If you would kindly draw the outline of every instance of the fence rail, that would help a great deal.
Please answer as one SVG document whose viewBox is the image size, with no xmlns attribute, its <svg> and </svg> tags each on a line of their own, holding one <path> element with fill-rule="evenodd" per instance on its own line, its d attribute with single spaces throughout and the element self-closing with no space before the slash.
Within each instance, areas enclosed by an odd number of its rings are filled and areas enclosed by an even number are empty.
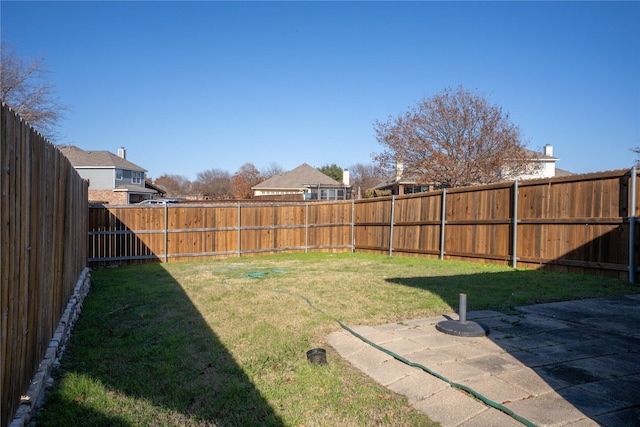
<svg viewBox="0 0 640 427">
<path fill-rule="evenodd" d="M 634 169 L 574 176 L 437 191 L 412 195 L 330 203 L 241 203 L 217 205 L 119 206 L 92 207 L 90 213 L 90 262 L 95 265 L 123 262 L 170 261 L 196 257 L 221 257 L 290 251 L 359 251 L 395 255 L 501 263 L 515 267 L 542 268 L 570 272 L 606 275 L 633 280 L 637 261 L 637 233 L 633 229 L 638 197 L 633 187 L 637 177 Z"/>
<path fill-rule="evenodd" d="M 30 381 L 45 353 L 87 261 L 87 183 L 79 176 L 60 151 L 23 121 L 3 103 L 0 118 L 0 153 L 1 173 L 0 183 L 2 198 L 0 209 L 1 224 L 0 267 L 0 362 L 0 425 L 6 426 L 22 402 L 20 396 L 26 392 Z"/>
</svg>

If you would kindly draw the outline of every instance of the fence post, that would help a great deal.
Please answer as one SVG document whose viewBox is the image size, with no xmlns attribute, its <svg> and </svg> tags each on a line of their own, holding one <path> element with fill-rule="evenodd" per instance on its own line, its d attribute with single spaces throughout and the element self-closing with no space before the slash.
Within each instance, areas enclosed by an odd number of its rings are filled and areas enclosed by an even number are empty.
<svg viewBox="0 0 640 427">
<path fill-rule="evenodd" d="M 242 204 L 238 203 L 237 222 L 237 256 L 241 258 L 241 205 Z"/>
<path fill-rule="evenodd" d="M 392 195 L 391 204 L 391 210 L 390 227 L 389 248 L 389 257 L 392 257 L 393 247 L 393 236 L 394 226 L 395 204 L 395 195 Z"/>
<path fill-rule="evenodd" d="M 309 244 L 308 240 L 309 228 L 309 203 L 306 203 L 305 206 L 305 253 L 307 253 Z"/>
<path fill-rule="evenodd" d="M 518 180 L 516 179 L 513 186 L 513 214 L 512 237 L 512 268 L 517 268 L 517 240 L 518 232 L 517 234 L 518 216 L 518 199 L 519 195 L 518 188 Z"/>
<path fill-rule="evenodd" d="M 168 263 L 168 203 L 164 203 L 164 263 Z"/>
<path fill-rule="evenodd" d="M 355 251 L 355 200 L 352 199 L 351 202 L 351 252 L 354 253 Z"/>
<path fill-rule="evenodd" d="M 629 282 L 635 283 L 635 222 L 636 200 L 636 177 L 637 173 L 635 165 L 631 170 L 630 202 L 629 215 Z"/>
<path fill-rule="evenodd" d="M 440 260 L 444 260 L 445 248 L 445 238 L 446 216 L 446 188 L 443 188 L 442 192 L 441 209 L 441 219 L 440 242 Z"/>
</svg>

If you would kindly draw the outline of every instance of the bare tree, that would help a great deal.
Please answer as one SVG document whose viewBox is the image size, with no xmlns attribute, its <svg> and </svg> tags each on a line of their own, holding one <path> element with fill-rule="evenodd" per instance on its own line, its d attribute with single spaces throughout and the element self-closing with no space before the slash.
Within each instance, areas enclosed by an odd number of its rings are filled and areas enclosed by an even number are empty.
<svg viewBox="0 0 640 427">
<path fill-rule="evenodd" d="M 164 174 L 155 180 L 154 184 L 163 188 L 167 193 L 167 197 L 178 198 L 182 198 L 191 195 L 193 185 L 187 177 L 179 175 L 170 175 Z"/>
<path fill-rule="evenodd" d="M 218 169 L 210 169 L 205 171 L 197 173 L 196 180 L 194 184 L 194 189 L 202 196 L 212 199 L 228 199 L 232 198 L 231 183 L 231 177 L 229 172 Z"/>
<path fill-rule="evenodd" d="M 50 81 L 49 72 L 45 67 L 43 58 L 26 62 L 18 56 L 13 49 L 2 42 L 0 46 L 0 99 L 4 102 L 21 117 L 46 137 L 52 141 L 56 140 L 56 128 L 64 113 L 67 108 L 61 104 L 56 96 L 55 86 Z"/>
<path fill-rule="evenodd" d="M 235 199 L 247 199 L 252 197 L 252 187 L 256 185 L 262 181 L 261 175 L 257 168 L 251 163 L 244 163 L 232 177 L 232 192 Z"/>
<path fill-rule="evenodd" d="M 264 180 L 268 179 L 274 176 L 280 175 L 286 172 L 282 166 L 275 162 L 271 162 L 269 166 L 261 171 L 261 175 L 263 179 Z"/>
<path fill-rule="evenodd" d="M 441 93 L 429 98 L 425 98 L 409 111 L 385 122 L 376 121 L 374 125 L 378 141 L 386 150 L 374 156 L 375 161 L 386 170 L 395 170 L 399 162 L 404 173 L 423 183 L 432 183 L 444 187 L 456 187 L 497 182 L 511 179 L 527 171 L 530 164 L 518 127 L 511 123 L 508 114 L 503 114 L 501 108 L 491 104 L 482 96 L 460 87 L 456 90 L 446 89 Z"/>
<path fill-rule="evenodd" d="M 367 191 L 384 182 L 388 181 L 390 178 L 380 167 L 374 164 L 369 164 L 357 163 L 349 168 L 351 184 L 356 194 L 360 193 L 362 195 L 366 194 Z"/>
</svg>

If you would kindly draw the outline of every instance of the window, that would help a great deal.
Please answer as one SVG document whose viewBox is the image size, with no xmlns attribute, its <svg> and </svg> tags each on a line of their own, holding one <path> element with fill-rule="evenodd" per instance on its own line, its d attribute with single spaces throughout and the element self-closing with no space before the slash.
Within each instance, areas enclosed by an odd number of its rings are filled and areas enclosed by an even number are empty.
<svg viewBox="0 0 640 427">
<path fill-rule="evenodd" d="M 116 169 L 115 172 L 115 179 L 118 180 L 122 180 L 123 178 L 123 170 L 121 169 Z"/>
<path fill-rule="evenodd" d="M 132 174 L 132 183 L 135 184 L 140 184 L 142 183 L 142 179 L 143 173 L 141 172 L 133 171 Z"/>
<path fill-rule="evenodd" d="M 332 189 L 321 189 L 320 194 L 320 199 L 323 200 L 335 200 L 336 198 L 336 190 Z"/>
</svg>

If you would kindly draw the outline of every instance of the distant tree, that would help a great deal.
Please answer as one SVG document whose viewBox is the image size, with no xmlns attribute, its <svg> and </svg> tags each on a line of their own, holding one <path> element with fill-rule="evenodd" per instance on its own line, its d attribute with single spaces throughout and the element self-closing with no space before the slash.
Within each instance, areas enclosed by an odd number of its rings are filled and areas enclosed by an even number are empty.
<svg viewBox="0 0 640 427">
<path fill-rule="evenodd" d="M 176 198 L 183 198 L 192 194 L 193 185 L 187 177 L 179 175 L 170 175 L 164 174 L 155 180 L 154 184 L 164 189 L 167 193 L 167 197 Z"/>
<path fill-rule="evenodd" d="M 261 171 L 261 175 L 263 179 L 264 180 L 268 179 L 274 176 L 280 175 L 286 172 L 282 166 L 275 162 L 271 162 L 269 166 Z"/>
<path fill-rule="evenodd" d="M 350 175 L 350 183 L 353 189 L 354 194 L 359 194 L 363 197 L 366 197 L 367 191 L 384 182 L 388 181 L 390 178 L 380 167 L 374 164 L 368 164 L 358 163 L 348 168 Z"/>
<path fill-rule="evenodd" d="M 378 141 L 386 150 L 374 156 L 375 161 L 384 169 L 391 171 L 401 162 L 404 173 L 424 183 L 435 183 L 443 187 L 456 187 L 509 180 L 527 171 L 530 164 L 518 127 L 511 123 L 508 114 L 504 114 L 498 106 L 492 105 L 482 96 L 460 87 L 456 90 L 446 89 L 441 93 L 424 99 L 409 111 L 384 122 L 376 121 L 374 125 Z"/>
<path fill-rule="evenodd" d="M 22 118 L 51 141 L 55 141 L 57 126 L 67 108 L 61 104 L 56 96 L 56 89 L 50 79 L 49 72 L 45 67 L 43 58 L 26 62 L 16 54 L 14 50 L 3 42 L 0 42 L 0 99 L 4 102 Z"/>
<path fill-rule="evenodd" d="M 218 169 L 210 169 L 205 171 L 197 173 L 196 180 L 194 183 L 194 188 L 197 193 L 202 196 L 206 196 L 212 199 L 228 199 L 232 198 L 231 183 L 231 177 L 229 172 Z"/>
<path fill-rule="evenodd" d="M 231 180 L 233 197 L 236 199 L 247 199 L 252 197 L 252 192 L 251 188 L 262 181 L 261 175 L 257 168 L 251 163 L 244 163 L 233 176 Z"/>
<path fill-rule="evenodd" d="M 331 178 L 339 182 L 342 182 L 343 176 L 343 169 L 339 167 L 339 166 L 335 164 L 330 164 L 332 165 L 326 165 L 319 168 L 317 169 L 320 171 Z"/>
<path fill-rule="evenodd" d="M 372 198 L 377 197 L 388 196 L 392 195 L 392 190 L 385 190 L 373 189 L 371 188 L 366 190 L 364 198 Z"/>
</svg>

